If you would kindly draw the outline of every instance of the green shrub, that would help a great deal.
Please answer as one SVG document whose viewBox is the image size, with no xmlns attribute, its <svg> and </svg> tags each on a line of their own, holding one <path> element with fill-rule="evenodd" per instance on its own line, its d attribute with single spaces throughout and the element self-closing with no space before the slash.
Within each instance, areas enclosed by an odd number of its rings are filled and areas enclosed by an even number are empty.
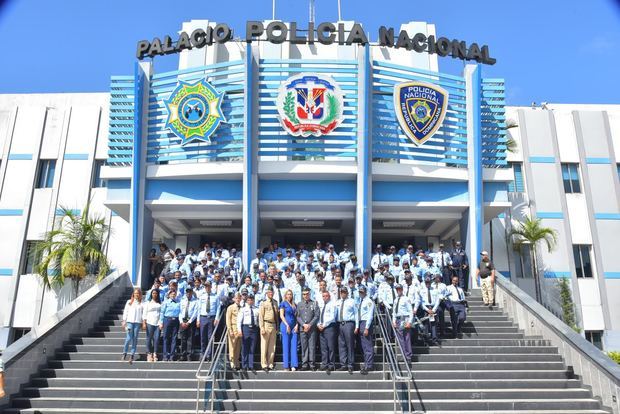
<svg viewBox="0 0 620 414">
<path fill-rule="evenodd" d="M 607 355 L 615 362 L 619 364 L 620 364 L 620 351 L 612 351 L 607 353 Z"/>
</svg>

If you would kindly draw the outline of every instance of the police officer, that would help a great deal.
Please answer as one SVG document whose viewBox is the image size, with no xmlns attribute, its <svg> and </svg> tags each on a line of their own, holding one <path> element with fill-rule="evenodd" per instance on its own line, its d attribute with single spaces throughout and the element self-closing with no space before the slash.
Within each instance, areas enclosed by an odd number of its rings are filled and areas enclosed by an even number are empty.
<svg viewBox="0 0 620 414">
<path fill-rule="evenodd" d="M 254 294 L 248 294 L 247 303 L 241 310 L 237 322 L 238 335 L 241 339 L 242 343 L 242 369 L 245 371 L 250 370 L 254 373 L 256 373 L 254 366 L 254 356 L 258 335 L 259 323 L 258 319 L 259 315 L 259 310 L 254 303 Z"/>
<path fill-rule="evenodd" d="M 196 327 L 196 319 L 198 315 L 199 302 L 195 295 L 191 286 L 188 286 L 185 290 L 185 295 L 181 301 L 179 318 L 180 328 L 181 352 L 180 360 L 190 361 L 193 353 L 193 340 Z"/>
<path fill-rule="evenodd" d="M 442 281 L 443 279 L 442 275 L 436 274 L 434 276 L 434 280 L 431 285 L 431 289 L 432 289 L 436 292 L 439 303 L 437 311 L 439 330 L 440 335 L 443 336 L 445 335 L 445 311 L 447 308 L 447 298 L 448 294 L 447 287 Z"/>
<path fill-rule="evenodd" d="M 385 262 L 387 257 L 383 252 L 382 246 L 381 244 L 377 244 L 375 250 L 375 254 L 372 256 L 371 261 L 371 267 L 376 273 L 379 269 L 379 266 Z"/>
<path fill-rule="evenodd" d="M 233 304 L 228 307 L 226 313 L 226 321 L 228 341 L 228 345 L 230 365 L 232 369 L 237 370 L 239 369 L 239 361 L 241 340 L 238 334 L 237 325 L 237 321 L 240 309 L 241 298 L 241 294 L 237 292 L 233 298 Z"/>
<path fill-rule="evenodd" d="M 335 313 L 336 313 L 334 301 L 331 299 L 330 294 L 327 290 L 322 292 L 323 305 L 320 307 L 319 320 L 317 327 L 319 332 L 321 353 L 321 364 L 320 369 L 324 370 L 328 373 L 335 369 L 335 353 L 338 331 L 338 327 L 336 326 Z"/>
<path fill-rule="evenodd" d="M 447 287 L 448 297 L 448 303 L 452 327 L 453 338 L 456 338 L 461 335 L 461 330 L 467 316 L 465 295 L 463 289 L 458 286 L 459 282 L 458 276 L 453 276 L 451 285 Z"/>
<path fill-rule="evenodd" d="M 176 298 L 177 294 L 176 290 L 172 290 L 168 293 L 168 297 L 164 302 L 161 308 L 160 315 L 159 327 L 163 334 L 163 361 L 173 361 L 179 325 L 180 305 Z"/>
<path fill-rule="evenodd" d="M 200 330 L 201 344 L 201 356 L 207 351 L 206 358 L 207 362 L 211 360 L 212 352 L 212 346 L 207 349 L 211 337 L 215 328 L 218 324 L 220 316 L 221 304 L 219 295 L 212 291 L 212 283 L 208 279 L 205 283 L 205 289 L 199 300 L 199 316 L 197 326 Z"/>
<path fill-rule="evenodd" d="M 411 336 L 412 316 L 412 304 L 409 298 L 403 295 L 403 286 L 400 284 L 396 284 L 395 287 L 398 295 L 394 304 L 394 308 L 392 318 L 392 324 L 395 329 L 397 337 L 402 349 L 404 355 L 407 360 L 411 360 L 412 358 Z"/>
<path fill-rule="evenodd" d="M 439 302 L 437 292 L 431 288 L 431 276 L 426 276 L 424 280 L 425 284 L 419 291 L 419 301 L 414 306 L 414 313 L 419 318 L 429 317 L 424 323 L 427 339 L 430 345 L 436 345 L 438 342 L 435 319 L 437 310 L 439 306 Z"/>
<path fill-rule="evenodd" d="M 455 242 L 455 250 L 451 253 L 452 269 L 455 275 L 459 277 L 459 288 L 460 286 L 467 295 L 468 287 L 469 276 L 468 272 L 469 266 L 468 258 L 466 253 L 463 249 L 460 241 Z"/>
<path fill-rule="evenodd" d="M 260 350 L 261 354 L 261 367 L 265 372 L 274 369 L 274 361 L 276 342 L 276 335 L 278 327 L 278 302 L 273 299 L 273 289 L 269 286 L 266 291 L 266 297 L 259 306 L 259 316 L 260 338 L 261 346 Z"/>
<path fill-rule="evenodd" d="M 375 305 L 372 299 L 367 296 L 367 288 L 362 284 L 358 289 L 360 300 L 358 311 L 359 329 L 356 329 L 355 334 L 358 336 L 364 357 L 364 363 L 360 371 L 360 374 L 364 375 L 373 370 L 374 358 L 373 335 L 373 325 L 372 325 L 375 309 Z"/>
<path fill-rule="evenodd" d="M 296 316 L 299 327 L 302 359 L 300 370 L 316 370 L 316 359 L 315 354 L 316 348 L 317 324 L 319 320 L 320 312 L 317 303 L 311 299 L 311 288 L 305 287 L 302 294 L 302 300 L 298 303 Z"/>
<path fill-rule="evenodd" d="M 444 244 L 440 242 L 438 252 L 436 252 L 434 256 L 435 260 L 434 261 L 437 266 L 441 271 L 443 283 L 447 285 L 451 283 L 451 278 L 452 270 L 451 272 L 452 264 L 452 260 L 450 254 L 444 250 Z"/>
<path fill-rule="evenodd" d="M 340 290 L 340 298 L 336 303 L 336 319 L 339 325 L 339 334 L 338 338 L 339 348 L 340 370 L 344 371 L 348 370 L 349 374 L 353 374 L 353 370 L 355 347 L 355 338 L 354 334 L 355 330 L 359 329 L 359 317 L 355 301 L 348 297 L 348 288 L 343 286 Z"/>
</svg>

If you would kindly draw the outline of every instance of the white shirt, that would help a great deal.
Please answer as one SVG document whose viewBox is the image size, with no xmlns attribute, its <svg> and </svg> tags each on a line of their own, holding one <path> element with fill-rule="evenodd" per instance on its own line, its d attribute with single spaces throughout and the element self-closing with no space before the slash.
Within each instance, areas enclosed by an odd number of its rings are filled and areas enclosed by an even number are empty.
<svg viewBox="0 0 620 414">
<path fill-rule="evenodd" d="M 130 305 L 131 300 L 128 300 L 125 306 L 123 314 L 123 321 L 127 323 L 142 323 L 143 304 L 136 300 Z"/>
<path fill-rule="evenodd" d="M 447 288 L 448 296 L 449 300 L 455 302 L 460 302 L 465 300 L 465 296 L 462 289 L 460 287 L 452 285 L 449 285 Z"/>
<path fill-rule="evenodd" d="M 161 304 L 154 301 L 149 301 L 143 304 L 143 319 L 148 325 L 157 326 L 160 318 Z"/>
</svg>

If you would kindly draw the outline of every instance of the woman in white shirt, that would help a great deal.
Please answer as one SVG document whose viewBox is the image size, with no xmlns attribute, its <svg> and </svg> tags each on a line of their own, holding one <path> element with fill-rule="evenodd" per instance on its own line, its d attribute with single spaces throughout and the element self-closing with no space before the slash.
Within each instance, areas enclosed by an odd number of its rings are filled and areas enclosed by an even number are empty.
<svg viewBox="0 0 620 414">
<path fill-rule="evenodd" d="M 142 292 L 140 288 L 134 288 L 131 298 L 127 302 L 124 309 L 122 321 L 122 328 L 126 330 L 126 337 L 123 350 L 122 360 L 126 359 L 127 354 L 130 343 L 131 343 L 131 355 L 129 359 L 129 363 L 132 364 L 135 357 L 138 336 L 141 325 L 142 325 L 143 315 Z"/>
<path fill-rule="evenodd" d="M 152 289 L 149 301 L 144 303 L 143 308 L 143 328 L 146 332 L 147 361 L 152 362 L 158 361 L 157 352 L 159 343 L 160 335 L 159 323 L 161 307 L 160 292 L 158 289 Z"/>
</svg>

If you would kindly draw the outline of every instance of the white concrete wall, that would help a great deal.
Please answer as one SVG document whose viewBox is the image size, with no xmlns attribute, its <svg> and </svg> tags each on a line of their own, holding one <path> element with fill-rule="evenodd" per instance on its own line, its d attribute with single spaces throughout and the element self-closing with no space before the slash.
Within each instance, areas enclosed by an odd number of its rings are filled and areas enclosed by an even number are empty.
<svg viewBox="0 0 620 414">
<path fill-rule="evenodd" d="M 6 346 L 8 327 L 29 328 L 56 312 L 72 298 L 72 284 L 68 283 L 61 289 L 44 290 L 38 276 L 21 274 L 25 263 L 24 253 L 26 241 L 40 240 L 52 227 L 57 208 L 62 205 L 81 211 L 88 199 L 92 198 L 92 211 L 105 217 L 107 222 L 112 224 L 108 254 L 114 268 L 124 271 L 127 267 L 129 227 L 124 220 L 115 216 L 104 205 L 106 188 L 91 189 L 94 160 L 107 158 L 108 93 L 92 93 L 88 94 L 60 94 L 0 95 L 0 155 L 2 162 L 0 169 L 0 250 L 0 290 L 3 294 L 0 304 L 0 321 L 2 328 L 0 335 L 0 350 Z M 52 188 L 34 189 L 40 159 L 57 160 Z M 80 291 L 93 284 L 92 280 L 84 283 Z"/>
</svg>

